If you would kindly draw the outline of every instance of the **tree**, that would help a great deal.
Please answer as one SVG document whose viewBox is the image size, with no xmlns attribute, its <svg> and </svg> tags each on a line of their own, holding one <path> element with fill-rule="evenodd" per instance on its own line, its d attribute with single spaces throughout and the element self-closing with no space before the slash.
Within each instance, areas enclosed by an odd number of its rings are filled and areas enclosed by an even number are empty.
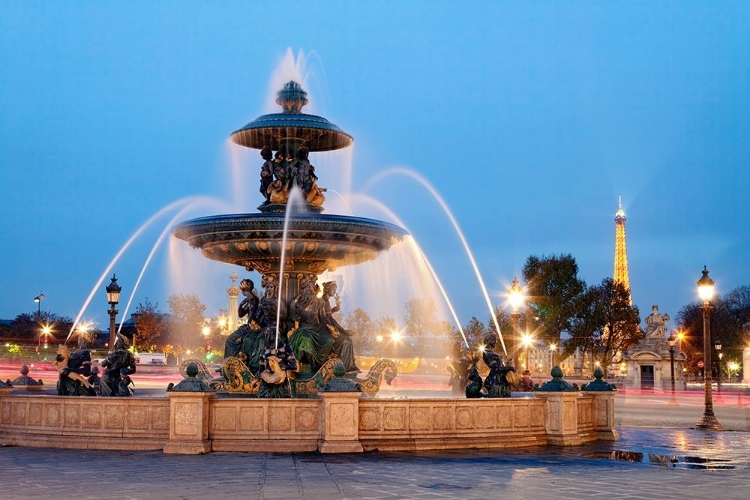
<svg viewBox="0 0 750 500">
<path fill-rule="evenodd" d="M 152 304 L 147 297 L 145 302 L 139 304 L 133 316 L 135 321 L 136 331 L 136 345 L 142 350 L 148 352 L 153 352 L 156 348 L 159 340 L 167 329 L 167 325 L 162 314 L 158 311 L 158 303 Z"/>
<path fill-rule="evenodd" d="M 347 330 L 354 333 L 351 338 L 355 352 L 357 353 L 370 352 L 376 340 L 373 335 L 374 325 L 370 317 L 365 311 L 360 308 L 356 308 L 344 317 L 342 326 Z"/>
<path fill-rule="evenodd" d="M 639 309 L 631 305 L 629 290 L 611 278 L 605 278 L 600 284 L 589 287 L 578 297 L 576 306 L 577 314 L 571 321 L 571 338 L 564 343 L 566 353 L 569 354 L 577 348 L 589 351 L 601 364 L 606 375 L 610 364 L 619 362 L 624 351 L 634 346 L 641 339 Z"/>
<path fill-rule="evenodd" d="M 731 291 L 727 296 L 732 298 L 728 300 L 718 297 L 713 300 L 709 318 L 710 324 L 711 344 L 718 340 L 722 343 L 722 350 L 727 357 L 731 356 L 741 358 L 745 342 L 741 316 L 743 309 L 738 303 L 739 295 L 733 295 Z M 703 321 L 703 306 L 699 301 L 683 306 L 678 313 L 676 321 L 679 329 L 684 336 L 680 348 L 686 355 L 686 368 L 693 374 L 701 370 L 697 368 L 697 362 L 703 360 L 704 356 Z M 712 368 L 714 372 L 718 369 L 718 363 L 713 363 Z"/>
<path fill-rule="evenodd" d="M 405 306 L 407 312 L 404 319 L 405 323 L 405 333 L 415 339 L 419 358 L 424 355 L 426 345 L 437 329 L 437 309 L 435 303 L 431 298 L 425 299 L 414 298 L 408 301 Z"/>
<path fill-rule="evenodd" d="M 553 342 L 559 344 L 562 334 L 570 331 L 571 321 L 577 314 L 578 297 L 587 289 L 584 281 L 578 278 L 578 267 L 574 258 L 570 254 L 556 256 L 546 257 L 529 256 L 523 270 L 523 277 L 527 284 L 528 296 L 526 313 L 538 319 L 539 325 L 538 335 L 547 343 Z"/>
<path fill-rule="evenodd" d="M 464 333 L 469 344 L 470 350 L 475 351 L 482 345 L 483 345 L 485 336 L 490 332 L 480 320 L 474 316 L 472 317 L 464 328 Z"/>
<path fill-rule="evenodd" d="M 72 327 L 73 320 L 68 317 L 62 316 L 46 311 L 20 314 L 13 319 L 11 323 L 12 334 L 16 339 L 29 342 L 41 340 L 43 335 L 42 332 L 43 327 L 50 326 L 50 337 L 44 340 L 55 341 L 63 341 Z"/>
<path fill-rule="evenodd" d="M 172 344 L 184 346 L 188 348 L 193 348 L 201 346 L 203 342 L 202 335 L 202 329 L 204 322 L 204 315 L 206 307 L 195 294 L 188 295 L 182 294 L 169 296 L 168 303 L 170 308 L 171 318 L 169 325 L 169 332 L 172 339 Z"/>
<path fill-rule="evenodd" d="M 395 319 L 385 316 L 387 317 L 381 317 L 374 321 L 372 330 L 375 338 L 375 346 L 378 357 L 393 352 L 390 348 L 391 346 L 393 332 L 397 332 L 399 329 Z"/>
</svg>

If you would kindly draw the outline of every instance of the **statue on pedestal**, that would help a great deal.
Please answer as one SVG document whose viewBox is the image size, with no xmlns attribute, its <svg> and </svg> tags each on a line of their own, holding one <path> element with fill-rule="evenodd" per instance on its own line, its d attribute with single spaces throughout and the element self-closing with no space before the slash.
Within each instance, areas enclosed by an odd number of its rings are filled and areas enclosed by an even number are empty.
<svg viewBox="0 0 750 500">
<path fill-rule="evenodd" d="M 646 324 L 645 339 L 665 339 L 665 335 L 667 324 L 670 318 L 668 314 L 660 314 L 659 311 L 658 305 L 652 305 L 652 313 L 644 319 Z"/>
</svg>

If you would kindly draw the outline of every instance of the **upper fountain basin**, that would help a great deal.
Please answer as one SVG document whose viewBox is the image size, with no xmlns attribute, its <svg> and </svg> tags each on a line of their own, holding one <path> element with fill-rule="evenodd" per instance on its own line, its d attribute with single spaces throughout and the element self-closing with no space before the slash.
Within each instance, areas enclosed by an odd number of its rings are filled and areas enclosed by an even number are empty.
<svg viewBox="0 0 750 500">
<path fill-rule="evenodd" d="M 268 147 L 274 150 L 278 150 L 282 141 L 287 140 L 296 140 L 303 144 L 312 152 L 337 150 L 350 146 L 353 142 L 353 138 L 323 117 L 301 113 L 275 113 L 261 116 L 231 134 L 230 139 L 235 143 L 246 147 L 258 149 Z"/>
<path fill-rule="evenodd" d="M 371 219 L 339 215 L 317 214 L 297 214 L 290 217 L 288 221 L 284 271 L 309 272 L 319 274 L 327 270 L 332 271 L 338 267 L 366 262 L 374 259 L 382 251 L 403 239 L 409 233 L 401 227 L 388 223 Z M 262 273 L 279 271 L 285 220 L 284 214 L 249 214 L 218 215 L 193 219 L 180 223 L 173 231 L 174 236 L 188 242 L 193 248 L 200 248 L 203 255 L 210 259 L 243 266 L 248 270 L 255 270 Z"/>
</svg>

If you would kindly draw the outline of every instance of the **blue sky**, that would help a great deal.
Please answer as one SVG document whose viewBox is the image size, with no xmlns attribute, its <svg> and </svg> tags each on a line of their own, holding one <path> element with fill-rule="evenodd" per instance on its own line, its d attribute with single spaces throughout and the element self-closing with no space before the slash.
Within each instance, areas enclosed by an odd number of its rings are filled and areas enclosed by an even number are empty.
<svg viewBox="0 0 750 500">
<path fill-rule="evenodd" d="M 627 215 L 628 256 L 633 297 L 644 318 L 653 304 L 674 317 L 681 306 L 696 299 L 695 284 L 705 263 L 721 292 L 750 283 L 750 140 L 750 2 L 314 2 L 159 2 L 28 2 L 0 3 L 0 171 L 2 175 L 0 235 L 0 319 L 37 310 L 32 298 L 44 291 L 43 309 L 75 318 L 109 264 L 126 241 L 147 219 L 172 202 L 196 195 L 224 201 L 201 206 L 194 216 L 236 210 L 253 211 L 260 202 L 256 177 L 260 164 L 257 152 L 237 152 L 226 146 L 228 134 L 270 109 L 269 99 L 290 60 L 303 64 L 311 112 L 323 115 L 355 137 L 354 148 L 340 156 L 351 163 L 351 189 L 356 192 L 377 174 L 395 166 L 411 169 L 428 179 L 450 207 L 464 234 L 495 304 L 530 255 L 572 254 L 589 285 L 612 275 L 615 213 L 619 194 Z M 464 325 L 474 315 L 486 322 L 488 312 L 466 255 L 439 204 L 419 185 L 407 177 L 391 176 L 367 189 L 407 224 L 440 276 Z M 112 268 L 129 294 L 159 231 L 173 223 L 163 217 L 145 232 Z M 168 252 L 158 249 L 136 293 L 132 308 L 147 297 L 167 310 L 166 299 L 170 290 Z M 211 315 L 224 305 L 229 272 L 243 270 L 226 266 L 206 270 L 200 293 Z M 107 326 L 104 281 L 82 317 Z M 313 164 L 340 161 L 311 157 Z M 337 185 L 334 166 L 327 184 Z"/>
</svg>

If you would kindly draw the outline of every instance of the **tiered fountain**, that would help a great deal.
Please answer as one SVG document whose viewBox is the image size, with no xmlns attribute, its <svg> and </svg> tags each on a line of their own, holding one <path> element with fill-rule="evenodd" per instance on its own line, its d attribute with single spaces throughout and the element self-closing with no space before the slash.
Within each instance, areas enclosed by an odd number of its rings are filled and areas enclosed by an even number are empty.
<svg viewBox="0 0 750 500">
<path fill-rule="evenodd" d="M 323 214 L 325 195 L 307 155 L 311 152 L 336 150 L 352 145 L 352 137 L 324 118 L 300 111 L 307 102 L 306 92 L 292 80 L 280 90 L 276 102 L 282 106 L 282 112 L 262 116 L 230 135 L 231 140 L 239 145 L 260 150 L 265 162 L 261 168 L 260 191 L 266 200 L 258 207 L 260 213 L 204 217 L 183 222 L 173 231 L 176 237 L 186 241 L 209 259 L 241 266 L 261 273 L 264 295 L 258 302 L 259 312 L 250 311 L 248 321 L 254 328 L 243 327 L 229 340 L 239 343 L 237 356 L 227 356 L 223 365 L 224 382 L 212 382 L 217 389 L 230 392 L 241 392 L 269 397 L 283 397 L 313 394 L 332 378 L 336 357 L 344 357 L 352 379 L 367 393 L 376 393 L 382 374 L 389 382 L 395 375 L 395 363 L 386 360 L 376 363 L 365 377 L 356 377 L 352 372 L 352 352 L 346 332 L 329 316 L 318 314 L 320 299 L 301 307 L 306 285 L 317 295 L 317 278 L 323 272 L 372 260 L 408 234 L 403 228 L 382 221 L 348 216 Z M 296 359 L 290 364 L 279 358 L 279 350 L 288 339 L 292 345 Z M 288 390 L 263 390 L 266 383 L 272 380 L 290 384 Z M 303 343 L 316 352 L 301 352 Z M 279 369 L 289 373 L 292 378 L 273 372 Z M 274 356 L 274 368 L 269 367 L 268 356 Z M 314 338 L 295 340 L 303 334 Z"/>
</svg>

